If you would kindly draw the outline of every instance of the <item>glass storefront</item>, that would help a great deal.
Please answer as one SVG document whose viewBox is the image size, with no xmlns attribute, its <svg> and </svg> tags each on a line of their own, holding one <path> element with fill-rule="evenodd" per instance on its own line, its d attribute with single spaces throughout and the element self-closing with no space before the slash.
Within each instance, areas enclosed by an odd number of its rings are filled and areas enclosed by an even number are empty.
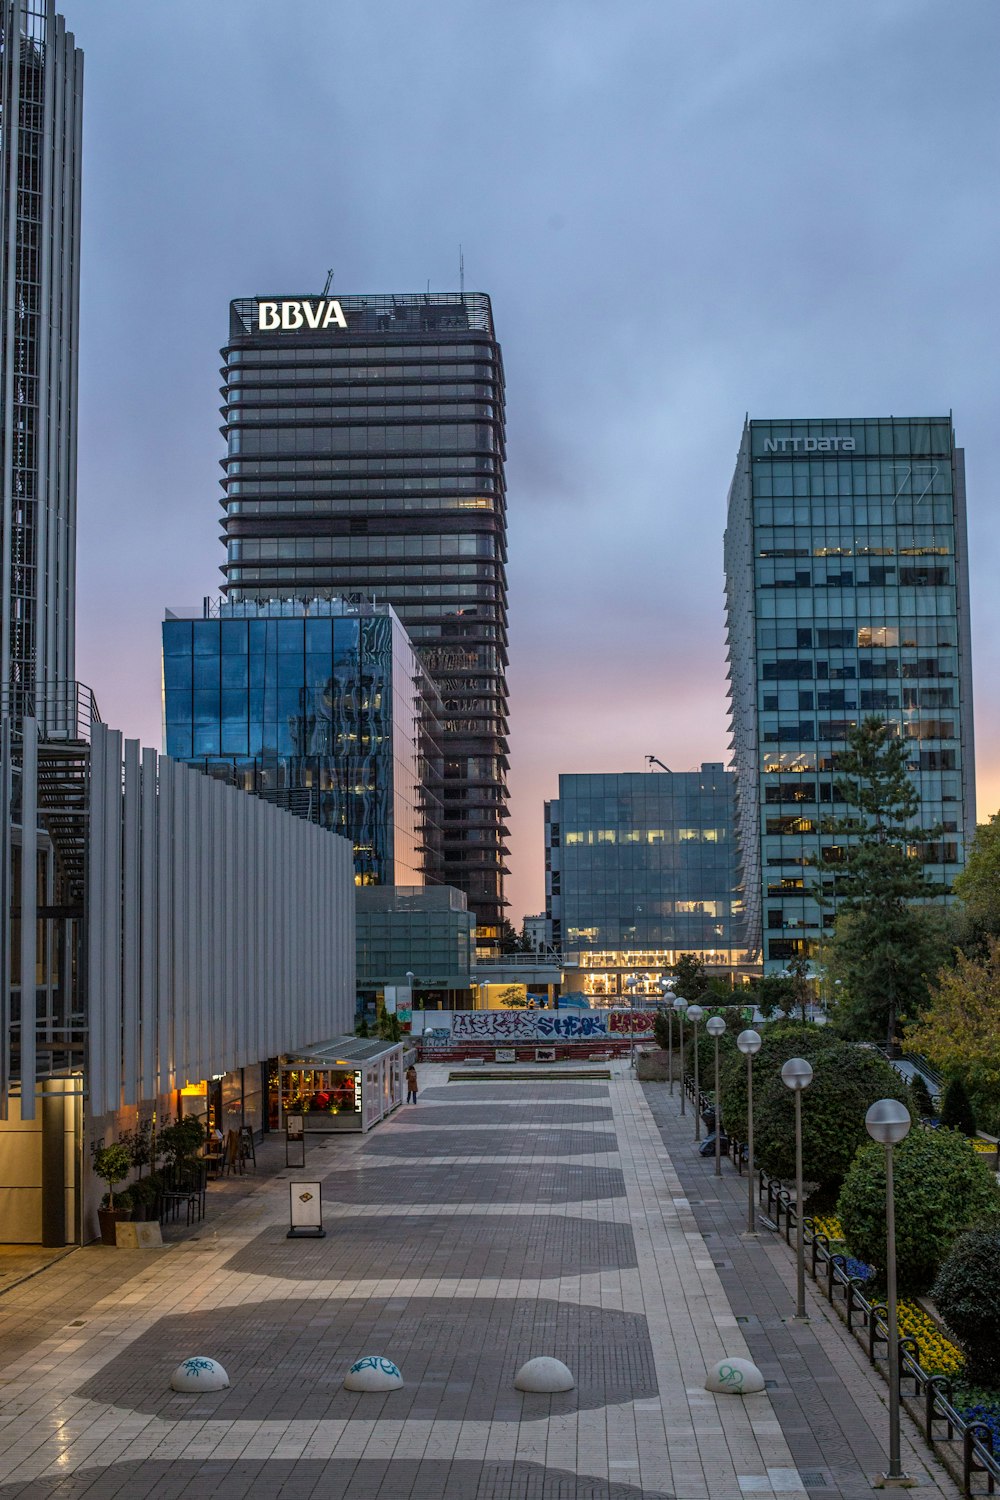
<svg viewBox="0 0 1000 1500">
<path fill-rule="evenodd" d="M 322 1045 L 299 1057 L 282 1059 L 278 1074 L 278 1125 L 283 1128 L 286 1115 L 304 1115 L 306 1132 L 321 1133 L 366 1131 L 402 1103 L 402 1046 L 379 1040 L 341 1038 Z"/>
</svg>

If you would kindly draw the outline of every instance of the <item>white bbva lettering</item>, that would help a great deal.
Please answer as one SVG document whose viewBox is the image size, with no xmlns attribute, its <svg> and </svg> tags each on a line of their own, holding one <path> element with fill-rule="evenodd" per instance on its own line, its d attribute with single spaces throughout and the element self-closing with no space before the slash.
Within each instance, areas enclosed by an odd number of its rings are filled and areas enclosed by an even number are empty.
<svg viewBox="0 0 1000 1500">
<path fill-rule="evenodd" d="M 332 299 L 315 302 L 288 300 L 280 302 L 258 302 L 258 331 L 296 331 L 304 327 L 312 329 L 324 329 L 334 324 L 345 330 L 349 326 L 339 301 Z"/>
</svg>

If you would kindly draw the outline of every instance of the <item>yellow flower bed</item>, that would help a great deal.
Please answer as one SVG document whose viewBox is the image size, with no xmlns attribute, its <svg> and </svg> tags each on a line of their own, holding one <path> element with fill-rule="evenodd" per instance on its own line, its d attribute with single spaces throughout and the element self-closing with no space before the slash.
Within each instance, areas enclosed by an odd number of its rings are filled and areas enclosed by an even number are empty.
<svg viewBox="0 0 1000 1500">
<path fill-rule="evenodd" d="M 997 1147 L 991 1142 L 974 1137 L 971 1141 L 973 1148 L 977 1153 L 983 1154 L 996 1155 Z"/>
<path fill-rule="evenodd" d="M 921 1365 L 929 1374 L 960 1375 L 965 1365 L 960 1349 L 939 1331 L 933 1320 L 913 1300 L 901 1299 L 896 1307 L 901 1336 L 913 1337 L 919 1345 Z M 822 1216 L 814 1219 L 815 1231 L 827 1236 L 828 1240 L 843 1242 L 843 1232 L 841 1224 L 835 1216 Z"/>
<path fill-rule="evenodd" d="M 919 1345 L 921 1366 L 930 1374 L 959 1375 L 964 1367 L 963 1356 L 957 1347 L 939 1331 L 932 1319 L 914 1302 L 908 1299 L 901 1299 L 897 1306 L 897 1316 L 901 1335 L 913 1337 Z"/>
</svg>

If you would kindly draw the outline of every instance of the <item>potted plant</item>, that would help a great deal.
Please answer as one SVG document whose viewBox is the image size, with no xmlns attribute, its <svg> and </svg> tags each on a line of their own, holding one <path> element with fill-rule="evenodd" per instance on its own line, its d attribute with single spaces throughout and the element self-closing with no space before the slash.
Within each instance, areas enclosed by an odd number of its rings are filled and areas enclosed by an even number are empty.
<svg viewBox="0 0 1000 1500">
<path fill-rule="evenodd" d="M 159 1175 L 154 1173 L 141 1178 L 131 1185 L 130 1192 L 135 1220 L 154 1220 L 158 1218 L 161 1187 Z"/>
<path fill-rule="evenodd" d="M 102 1244 L 114 1246 L 116 1242 L 115 1223 L 129 1219 L 130 1208 L 122 1204 L 122 1194 L 119 1195 L 119 1205 L 115 1204 L 114 1192 L 115 1184 L 124 1180 L 128 1175 L 131 1168 L 130 1154 L 126 1146 L 116 1141 L 106 1146 L 102 1144 L 91 1147 L 93 1170 L 98 1177 L 107 1183 L 108 1189 L 106 1206 L 102 1203 L 99 1213 Z"/>
</svg>

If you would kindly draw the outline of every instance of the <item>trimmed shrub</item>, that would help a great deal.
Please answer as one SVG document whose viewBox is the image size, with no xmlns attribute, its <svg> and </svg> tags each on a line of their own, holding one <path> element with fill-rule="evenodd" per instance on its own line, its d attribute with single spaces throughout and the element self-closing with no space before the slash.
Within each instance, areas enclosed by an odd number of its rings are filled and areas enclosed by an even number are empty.
<svg viewBox="0 0 1000 1500">
<path fill-rule="evenodd" d="M 970 1230 L 958 1236 L 941 1266 L 931 1294 L 949 1329 L 959 1341 L 966 1358 L 966 1376 L 971 1383 L 995 1387 L 1000 1385 L 1000 1301 L 996 1294 L 996 1269 L 1000 1259 L 1000 1226 Z"/>
<path fill-rule="evenodd" d="M 836 1039 L 824 1027 L 770 1024 L 762 1030 L 763 1044 L 754 1062 L 755 1161 L 767 1171 L 788 1181 L 795 1172 L 794 1096 L 780 1078 L 781 1065 L 791 1057 L 803 1056 L 813 1065 L 813 1081 L 802 1096 L 804 1179 L 818 1185 L 820 1199 L 831 1199 L 847 1172 L 859 1146 L 868 1139 L 863 1121 L 868 1107 L 879 1098 L 892 1097 L 907 1103 L 909 1086 L 878 1052 Z M 722 1089 L 723 1117 L 738 1139 L 746 1139 L 745 1059 L 737 1052 L 736 1063 L 728 1063 Z"/>
<path fill-rule="evenodd" d="M 926 1292 L 959 1234 L 973 1225 L 1000 1222 L 1000 1193 L 992 1172 L 957 1131 L 915 1129 L 894 1150 L 897 1269 L 900 1292 Z M 884 1147 L 872 1141 L 860 1149 L 845 1179 L 836 1208 L 850 1253 L 873 1267 L 880 1278 L 884 1278 L 886 1250 L 886 1184 Z"/>
<path fill-rule="evenodd" d="M 963 1081 L 957 1077 L 951 1079 L 946 1086 L 942 1099 L 940 1121 L 942 1126 L 959 1131 L 967 1137 L 973 1137 L 976 1132 L 976 1119 Z"/>
</svg>

